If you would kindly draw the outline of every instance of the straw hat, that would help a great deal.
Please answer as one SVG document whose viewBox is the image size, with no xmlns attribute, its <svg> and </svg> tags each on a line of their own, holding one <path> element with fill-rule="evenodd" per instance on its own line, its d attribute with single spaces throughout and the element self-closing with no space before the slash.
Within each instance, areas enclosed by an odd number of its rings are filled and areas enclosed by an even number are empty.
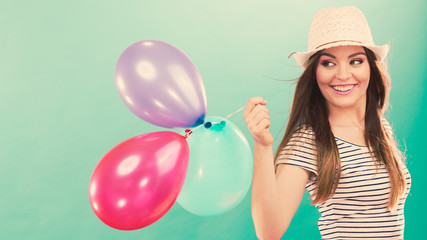
<svg viewBox="0 0 427 240">
<path fill-rule="evenodd" d="M 377 46 L 373 41 L 369 25 L 363 13 L 358 8 L 351 6 L 345 6 L 347 7 L 330 8 L 322 9 L 315 15 L 310 26 L 307 52 L 298 52 L 294 53 L 294 57 L 299 66 L 303 68 L 309 57 L 318 51 L 332 47 L 350 45 L 363 46 L 368 48 L 373 51 L 381 62 L 386 59 L 389 48 L 388 44 Z"/>
</svg>

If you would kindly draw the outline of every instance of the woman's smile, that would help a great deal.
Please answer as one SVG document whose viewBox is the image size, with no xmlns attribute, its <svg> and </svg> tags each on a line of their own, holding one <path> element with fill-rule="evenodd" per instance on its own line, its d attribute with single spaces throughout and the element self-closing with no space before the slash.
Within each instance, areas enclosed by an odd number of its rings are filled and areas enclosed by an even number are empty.
<svg viewBox="0 0 427 240">
<path fill-rule="evenodd" d="M 334 91 L 336 93 L 341 95 L 345 95 L 351 93 L 356 86 L 358 84 L 342 84 L 338 85 L 330 85 L 330 86 Z"/>
</svg>

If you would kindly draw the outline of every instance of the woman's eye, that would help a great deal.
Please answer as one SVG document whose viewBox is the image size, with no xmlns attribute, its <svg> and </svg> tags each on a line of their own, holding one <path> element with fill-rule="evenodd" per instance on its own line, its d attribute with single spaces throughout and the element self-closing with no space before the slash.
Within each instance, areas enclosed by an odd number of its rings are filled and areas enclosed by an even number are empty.
<svg viewBox="0 0 427 240">
<path fill-rule="evenodd" d="M 353 59 L 355 60 L 351 60 L 350 63 L 352 65 L 359 65 L 363 63 L 363 60 L 359 59 Z"/>
<path fill-rule="evenodd" d="M 322 61 L 321 64 L 322 66 L 327 67 L 331 67 L 335 65 L 336 64 L 330 61 L 326 60 L 324 61 Z"/>
</svg>

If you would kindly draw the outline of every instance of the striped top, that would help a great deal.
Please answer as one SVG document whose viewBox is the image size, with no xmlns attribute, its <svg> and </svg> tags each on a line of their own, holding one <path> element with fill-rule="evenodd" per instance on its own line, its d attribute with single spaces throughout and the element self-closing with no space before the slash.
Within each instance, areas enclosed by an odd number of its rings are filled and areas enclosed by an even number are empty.
<svg viewBox="0 0 427 240">
<path fill-rule="evenodd" d="M 379 166 L 377 174 L 375 165 L 367 147 L 353 144 L 338 138 L 336 138 L 341 164 L 341 176 L 335 193 L 333 197 L 322 203 L 316 205 L 321 215 L 318 221 L 318 226 L 323 239 L 403 239 L 404 227 L 404 204 L 411 185 L 411 177 L 405 165 L 401 164 L 406 180 L 406 192 L 400 200 L 396 211 L 392 212 L 387 209 L 390 187 L 388 173 L 383 165 Z M 277 164 L 286 164 L 298 166 L 314 174 L 307 183 L 306 188 L 313 200 L 317 184 L 316 152 L 314 138 L 314 132 L 309 128 L 297 132 L 281 152 L 278 159 Z M 392 133 L 390 125 L 385 123 L 388 134 Z"/>
</svg>

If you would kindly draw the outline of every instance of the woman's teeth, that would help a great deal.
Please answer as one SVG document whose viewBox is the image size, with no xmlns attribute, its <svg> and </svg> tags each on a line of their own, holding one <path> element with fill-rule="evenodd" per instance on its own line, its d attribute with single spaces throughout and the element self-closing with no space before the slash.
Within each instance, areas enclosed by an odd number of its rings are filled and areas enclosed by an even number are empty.
<svg viewBox="0 0 427 240">
<path fill-rule="evenodd" d="M 350 90 L 356 85 L 347 85 L 345 86 L 332 86 L 335 90 L 341 92 L 345 92 Z"/>
</svg>

